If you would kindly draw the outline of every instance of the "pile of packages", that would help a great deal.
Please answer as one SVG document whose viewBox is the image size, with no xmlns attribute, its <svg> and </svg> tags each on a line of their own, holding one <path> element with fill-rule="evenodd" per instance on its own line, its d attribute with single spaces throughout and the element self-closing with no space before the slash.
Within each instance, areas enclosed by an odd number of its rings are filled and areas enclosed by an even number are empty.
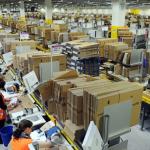
<svg viewBox="0 0 150 150">
<path fill-rule="evenodd" d="M 104 48 L 106 44 L 112 43 L 116 43 L 118 40 L 119 39 L 107 38 L 105 39 L 99 39 L 98 38 L 97 43 L 99 43 L 99 45 L 100 57 L 104 57 L 105 52 L 104 54 Z"/>
<path fill-rule="evenodd" d="M 94 75 L 94 72 L 96 72 L 98 76 L 99 74 L 99 44 L 94 42 L 92 42 L 81 40 L 74 40 L 76 41 L 67 42 L 64 44 L 63 49 L 63 53 L 67 55 L 67 64 L 68 68 L 77 70 L 85 74 Z"/>
<path fill-rule="evenodd" d="M 38 43 L 37 41 L 31 40 L 27 40 L 23 41 L 15 40 L 14 37 L 12 38 L 5 38 L 2 42 L 2 44 L 5 50 L 5 52 L 9 52 L 12 51 L 14 55 L 15 53 L 16 55 L 16 48 L 19 47 L 20 47 L 21 50 L 21 46 L 30 46 L 30 48 L 35 50 Z"/>
<path fill-rule="evenodd" d="M 122 42 L 115 42 L 117 43 L 112 43 L 106 44 L 104 48 L 105 52 L 104 53 L 104 57 L 113 61 L 118 62 L 120 61 L 118 60 L 120 60 L 122 56 L 122 52 L 128 50 L 129 49 L 127 44 L 126 44 Z"/>
<path fill-rule="evenodd" d="M 120 103 L 131 100 L 132 104 L 132 108 L 131 125 L 132 126 L 138 123 L 140 111 L 141 103 L 143 88 L 135 83 L 131 83 L 123 81 L 114 83 L 109 81 L 110 80 L 86 76 L 80 76 L 74 71 L 59 72 L 60 75 L 56 75 L 54 79 L 49 81 L 44 85 L 40 87 L 40 91 L 45 88 L 45 89 L 49 87 L 49 94 L 47 99 L 44 95 L 44 89 L 42 93 L 42 97 L 45 97 L 43 100 L 46 105 L 47 102 L 48 106 L 49 113 L 53 113 L 58 115 L 60 119 L 64 121 L 68 119 L 73 123 L 79 126 L 84 125 L 86 130 L 91 120 L 94 120 L 97 126 L 99 127 L 100 123 L 105 107 L 111 105 Z"/>
<path fill-rule="evenodd" d="M 122 28 L 118 29 L 118 36 L 121 41 L 127 44 L 128 44 L 129 47 L 133 47 L 133 43 L 134 39 L 133 34 L 131 31 L 130 32 L 128 28 Z"/>
<path fill-rule="evenodd" d="M 13 65 L 16 70 L 16 68 L 19 69 L 21 72 L 22 70 L 23 75 L 27 74 L 29 72 L 34 70 L 39 80 L 40 78 L 40 66 L 38 66 L 42 63 L 46 63 L 51 62 L 51 53 L 47 53 L 35 51 L 31 51 L 31 52 L 24 53 L 22 54 L 18 54 L 14 55 Z M 65 55 L 61 55 L 61 54 L 59 55 L 53 55 L 52 59 L 53 63 L 54 61 L 58 61 L 59 63 L 59 70 L 62 71 L 66 70 L 66 59 Z"/>
</svg>

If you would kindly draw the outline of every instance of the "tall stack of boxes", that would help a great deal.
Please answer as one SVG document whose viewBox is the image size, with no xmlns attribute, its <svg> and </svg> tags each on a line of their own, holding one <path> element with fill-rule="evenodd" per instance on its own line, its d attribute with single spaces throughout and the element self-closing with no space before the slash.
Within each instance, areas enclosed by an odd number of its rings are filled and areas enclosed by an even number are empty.
<svg viewBox="0 0 150 150">
<path fill-rule="evenodd" d="M 134 39 L 133 34 L 131 31 L 130 32 L 128 28 L 122 28 L 118 29 L 118 34 L 119 40 L 127 44 L 128 44 L 129 47 L 133 47 L 133 43 Z"/>
<path fill-rule="evenodd" d="M 31 71 L 35 71 L 35 72 L 39 80 L 40 78 L 40 63 L 46 63 L 51 61 L 51 53 L 47 53 L 31 51 L 31 52 L 26 53 L 22 54 L 18 54 L 14 56 L 14 65 L 15 69 L 17 68 L 22 71 L 23 75 L 24 75 Z M 60 71 L 62 71 L 66 70 L 66 59 L 65 55 L 53 55 L 52 60 L 53 61 L 58 61 L 60 66 L 59 65 Z"/>
<path fill-rule="evenodd" d="M 99 43 L 99 45 L 100 57 L 104 58 L 104 53 L 105 55 L 104 49 L 105 45 L 111 43 L 115 43 L 119 40 L 111 38 L 110 38 L 106 39 L 99 39 L 98 38 L 97 43 Z"/>
<path fill-rule="evenodd" d="M 125 81 L 117 82 L 111 82 L 111 81 L 93 77 L 82 75 L 78 76 L 75 72 L 68 72 L 66 78 L 56 78 L 48 82 L 51 84 L 50 92 L 51 94 L 49 102 L 49 112 L 52 112 L 52 109 L 54 114 L 57 114 L 60 119 L 64 121 L 68 119 L 73 123 L 79 126 L 83 125 L 86 130 L 89 124 L 92 119 L 96 124 L 98 128 L 102 127 L 101 124 L 104 111 L 105 107 L 115 104 L 118 104 L 123 102 L 130 101 L 132 102 L 132 111 L 131 115 L 130 126 L 132 126 L 136 125 L 139 121 L 139 119 L 141 104 L 142 97 L 143 87 L 136 83 L 130 83 Z"/>
<path fill-rule="evenodd" d="M 118 83 L 104 83 L 100 85 L 100 84 L 94 87 L 90 87 L 84 90 L 83 102 L 84 106 L 84 127 L 87 128 L 91 120 L 94 120 L 99 129 L 101 127 L 102 117 L 103 119 L 104 108 L 110 105 L 116 104 L 131 100 L 132 102 L 132 113 L 131 118 L 130 125 L 133 126 L 139 122 L 139 118 L 141 105 L 142 96 L 143 88 L 135 83 L 122 82 L 118 82 Z"/>
<path fill-rule="evenodd" d="M 64 44 L 63 53 L 67 55 L 67 64 L 70 69 L 78 70 L 79 72 L 90 75 L 99 75 L 99 68 L 100 64 L 99 57 L 99 44 L 94 42 L 90 42 L 81 40 L 76 40 L 74 41 L 68 42 Z"/>
</svg>

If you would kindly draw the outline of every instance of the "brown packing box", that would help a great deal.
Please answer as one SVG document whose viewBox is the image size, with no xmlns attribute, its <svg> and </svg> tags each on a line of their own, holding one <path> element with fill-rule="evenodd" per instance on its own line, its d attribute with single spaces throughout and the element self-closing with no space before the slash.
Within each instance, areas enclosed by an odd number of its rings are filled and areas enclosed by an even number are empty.
<svg viewBox="0 0 150 150">
<path fill-rule="evenodd" d="M 51 41 L 54 42 L 58 42 L 59 32 L 55 31 L 51 31 Z"/>
<path fill-rule="evenodd" d="M 139 86 L 135 87 L 133 87 L 123 90 L 119 92 L 120 96 L 120 98 L 119 102 L 127 101 L 128 100 L 132 100 L 133 105 L 134 104 L 138 102 L 141 102 L 142 100 L 141 96 L 143 92 L 143 88 Z"/>
<path fill-rule="evenodd" d="M 57 105 L 55 101 L 49 100 L 48 103 L 48 113 L 51 114 L 57 114 Z"/>
<path fill-rule="evenodd" d="M 51 40 L 51 32 L 54 30 L 52 29 L 45 29 L 45 34 L 44 35 L 45 39 L 50 40 Z"/>
<path fill-rule="evenodd" d="M 132 111 L 131 122 L 131 126 L 133 126 L 139 123 L 140 118 L 141 106 L 141 102 L 136 102 L 138 103 L 133 104 Z"/>
<path fill-rule="evenodd" d="M 104 57 L 105 56 L 104 53 L 104 48 L 106 44 L 110 43 L 114 43 L 118 41 L 117 39 L 112 38 L 108 38 L 106 39 L 99 39 L 98 38 L 97 43 L 99 43 L 100 55 L 100 57 Z"/>
<path fill-rule="evenodd" d="M 84 104 L 86 100 L 86 105 L 84 105 L 84 126 L 86 130 L 90 121 L 93 120 L 95 121 L 98 126 L 100 126 L 99 122 L 100 116 L 102 116 L 104 108 L 105 107 L 112 104 L 115 104 L 126 101 L 131 100 L 133 105 L 132 111 L 131 126 L 138 124 L 138 121 L 140 109 L 140 105 L 142 97 L 142 92 L 143 88 L 137 84 L 133 83 L 125 82 L 120 82 L 116 83 L 109 83 L 104 86 L 100 86 L 100 85 L 96 88 L 97 87 L 88 88 L 84 90 Z M 138 112 L 137 114 L 133 112 Z"/>
<path fill-rule="evenodd" d="M 15 41 L 11 41 L 10 44 L 11 45 L 10 48 L 11 50 L 15 50 L 17 46 L 27 46 L 25 45 L 31 46 L 31 49 L 36 49 L 37 43 L 39 42 L 31 40 L 24 41 L 20 41 L 14 40 Z"/>
<path fill-rule="evenodd" d="M 50 62 L 51 60 L 50 54 L 48 55 L 47 56 L 45 55 L 46 56 L 42 55 L 34 56 L 30 55 L 28 58 L 29 63 L 28 66 L 29 70 L 32 71 L 30 70 L 35 70 L 36 67 L 36 71 L 35 71 L 39 78 L 39 64 L 42 63 Z M 65 55 L 61 55 L 63 54 L 59 55 L 55 55 L 52 57 L 52 61 L 58 61 L 60 66 L 60 71 L 62 71 L 66 70 L 66 59 Z"/>
<path fill-rule="evenodd" d="M 48 101 L 51 99 L 52 95 L 52 91 L 53 81 L 49 80 L 51 81 L 48 81 L 44 83 L 43 83 L 38 87 L 38 91 L 39 90 L 42 97 L 43 102 Z"/>
<path fill-rule="evenodd" d="M 21 100 L 21 103 L 14 109 L 8 112 L 11 113 L 9 114 L 19 112 L 26 108 L 35 108 L 36 107 L 33 103 L 29 98 L 28 96 L 22 96 L 18 98 L 20 99 L 18 100 Z"/>
<path fill-rule="evenodd" d="M 116 64 L 114 67 L 114 73 L 117 75 L 121 75 L 122 73 L 122 66 L 120 64 Z"/>
<path fill-rule="evenodd" d="M 123 71 L 122 74 L 123 76 L 128 78 L 134 76 L 136 74 L 140 74 L 139 71 L 139 66 L 132 66 L 130 67 L 123 67 Z"/>
<path fill-rule="evenodd" d="M 65 24 L 55 24 L 54 26 L 54 30 L 58 32 L 67 32 L 68 30 L 68 26 Z"/>
<path fill-rule="evenodd" d="M 76 130 L 77 131 L 83 129 L 83 126 L 77 126 L 70 121 L 71 120 L 66 120 L 64 130 L 65 133 L 69 136 L 72 141 L 74 141 L 75 137 Z"/>
</svg>

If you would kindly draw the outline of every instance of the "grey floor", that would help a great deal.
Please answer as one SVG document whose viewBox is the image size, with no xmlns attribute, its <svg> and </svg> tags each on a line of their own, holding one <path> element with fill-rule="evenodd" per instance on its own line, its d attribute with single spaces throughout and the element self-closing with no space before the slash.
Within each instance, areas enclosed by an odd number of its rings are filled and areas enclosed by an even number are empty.
<svg viewBox="0 0 150 150">
<path fill-rule="evenodd" d="M 143 130 L 145 131 L 141 131 L 140 126 L 138 125 L 136 126 L 135 126 L 131 128 L 131 132 L 123 136 L 122 135 L 122 139 L 126 140 L 127 138 L 128 142 L 128 150 L 150 150 L 150 130 L 146 129 Z M 150 124 L 149 125 L 150 127 Z"/>
<path fill-rule="evenodd" d="M 146 120 L 144 131 L 141 131 L 140 126 L 138 125 L 131 128 L 131 132 L 123 136 L 122 137 L 123 140 L 126 140 L 127 138 L 128 142 L 128 150 L 150 150 L 150 120 L 148 120 L 147 122 Z M 3 146 L 1 144 L 0 146 L 0 150 L 4 150 Z M 11 148 L 7 149 L 10 150 L 10 149 Z"/>
</svg>

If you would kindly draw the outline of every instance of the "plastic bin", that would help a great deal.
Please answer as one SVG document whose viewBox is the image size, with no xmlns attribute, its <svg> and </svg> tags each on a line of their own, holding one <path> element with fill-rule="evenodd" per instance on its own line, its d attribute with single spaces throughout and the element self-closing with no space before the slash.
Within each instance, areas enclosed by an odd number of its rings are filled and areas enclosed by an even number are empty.
<svg viewBox="0 0 150 150">
<path fill-rule="evenodd" d="M 2 141 L 5 147 L 6 146 L 7 147 L 10 142 L 13 132 L 13 126 L 6 126 L 0 129 L 0 134 Z"/>
</svg>

